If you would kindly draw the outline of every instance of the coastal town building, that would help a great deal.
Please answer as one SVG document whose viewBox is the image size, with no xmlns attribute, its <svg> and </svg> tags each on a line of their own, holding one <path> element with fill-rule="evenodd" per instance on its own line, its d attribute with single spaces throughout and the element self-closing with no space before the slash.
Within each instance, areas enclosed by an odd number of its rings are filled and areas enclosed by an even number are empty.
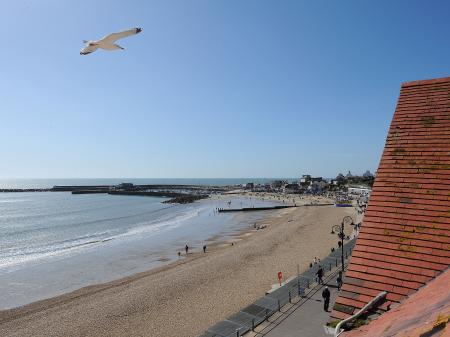
<svg viewBox="0 0 450 337">
<path fill-rule="evenodd" d="M 321 177 L 313 177 L 310 175 L 302 175 L 299 181 L 300 190 L 303 192 L 310 193 L 314 194 L 321 193 L 326 186 L 328 186 L 328 182 Z"/>
<path fill-rule="evenodd" d="M 134 184 L 132 183 L 121 183 L 116 186 L 117 189 L 126 190 L 130 190 L 134 188 Z"/>
<path fill-rule="evenodd" d="M 271 183 L 271 187 L 274 189 L 282 189 L 286 184 L 287 186 L 288 182 L 284 180 L 275 180 Z"/>
<path fill-rule="evenodd" d="M 331 320 L 341 320 L 352 316 L 382 292 L 386 292 L 385 298 L 358 320 L 378 327 L 376 336 L 392 336 L 391 328 L 401 333 L 399 320 L 406 318 L 411 326 L 426 315 L 440 324 L 438 317 L 445 318 L 444 326 L 449 321 L 448 303 L 444 306 L 442 300 L 449 299 L 448 270 L 450 263 L 450 112 L 450 77 L 437 79 L 411 82 L 402 84 L 396 109 L 389 129 L 384 149 L 359 235 L 349 263 L 342 288 L 331 313 Z M 445 288 L 440 297 L 433 302 L 427 302 L 427 291 L 437 285 L 448 284 Z M 341 336 L 368 336 L 362 327 L 360 333 L 350 332 Z M 432 332 L 433 326 L 423 321 L 424 333 Z M 369 322 L 381 314 L 379 322 L 386 321 L 385 325 L 377 324 L 377 320 Z"/>
<path fill-rule="evenodd" d="M 300 184 L 306 184 L 310 182 L 311 180 L 311 175 L 302 175 L 302 176 L 299 181 Z"/>
<path fill-rule="evenodd" d="M 349 186 L 348 189 L 348 193 L 350 194 L 357 195 L 366 196 L 370 195 L 371 189 L 367 187 L 363 186 Z"/>
<path fill-rule="evenodd" d="M 312 180 L 307 188 L 307 190 L 311 193 L 315 194 L 317 193 L 321 193 L 325 187 L 326 186 L 328 185 L 326 181 L 320 180 L 321 181 L 316 180 Z M 320 179 L 322 179 L 321 177 Z"/>
<path fill-rule="evenodd" d="M 286 185 L 285 185 L 283 189 L 283 192 L 288 194 L 299 193 L 300 189 L 299 184 L 295 183 L 291 183 Z"/>
</svg>

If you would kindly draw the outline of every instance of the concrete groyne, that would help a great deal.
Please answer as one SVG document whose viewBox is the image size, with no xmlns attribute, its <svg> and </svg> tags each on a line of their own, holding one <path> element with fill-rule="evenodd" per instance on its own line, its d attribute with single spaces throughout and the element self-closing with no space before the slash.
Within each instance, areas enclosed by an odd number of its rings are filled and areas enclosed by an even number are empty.
<svg viewBox="0 0 450 337">
<path fill-rule="evenodd" d="M 251 211 L 255 211 L 272 210 L 290 208 L 297 207 L 299 206 L 289 205 L 279 205 L 281 206 L 277 206 L 257 207 L 240 208 L 226 209 L 221 209 L 223 208 L 218 209 L 218 212 L 237 212 L 244 211 L 242 212 Z"/>
</svg>

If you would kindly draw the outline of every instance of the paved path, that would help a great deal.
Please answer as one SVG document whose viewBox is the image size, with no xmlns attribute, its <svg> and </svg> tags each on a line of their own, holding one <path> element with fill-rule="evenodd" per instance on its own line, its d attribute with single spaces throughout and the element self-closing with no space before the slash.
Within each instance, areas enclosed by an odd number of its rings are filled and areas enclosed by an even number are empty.
<svg viewBox="0 0 450 337">
<path fill-rule="evenodd" d="M 296 303 L 287 305 L 282 308 L 281 312 L 274 315 L 269 319 L 269 323 L 264 323 L 257 327 L 255 332 L 249 332 L 245 337 L 259 336 L 272 337 L 329 337 L 332 335 L 327 335 L 323 327 L 329 320 L 329 315 L 337 294 L 336 282 L 336 278 L 339 268 L 332 271 L 325 279 L 331 293 L 329 312 L 325 312 L 323 308 L 323 300 L 321 296 L 324 286 L 320 285 L 316 285 L 309 295 Z"/>
<path fill-rule="evenodd" d="M 281 313 L 277 313 L 271 316 L 268 323 L 264 323 L 257 327 L 254 332 L 247 333 L 245 337 L 263 336 L 268 337 L 328 337 L 332 336 L 325 333 L 324 326 L 329 320 L 329 315 L 334 304 L 337 296 L 336 278 L 340 267 L 334 269 L 324 277 L 331 293 L 329 312 L 325 312 L 323 308 L 323 300 L 321 296 L 324 286 L 320 285 L 316 285 L 314 289 L 310 292 L 306 298 L 302 298 L 295 303 L 286 305 L 282 308 Z M 362 220 L 363 215 L 358 215 L 355 220 L 356 224 Z M 357 232 L 353 231 L 351 237 L 355 236 Z"/>
</svg>

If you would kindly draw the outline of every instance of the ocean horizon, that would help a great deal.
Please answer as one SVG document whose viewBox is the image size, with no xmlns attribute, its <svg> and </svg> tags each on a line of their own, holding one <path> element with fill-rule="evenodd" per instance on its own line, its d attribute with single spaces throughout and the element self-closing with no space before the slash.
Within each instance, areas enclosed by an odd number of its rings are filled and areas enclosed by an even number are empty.
<svg viewBox="0 0 450 337">
<path fill-rule="evenodd" d="M 16 189 L 51 188 L 56 185 L 116 185 L 121 183 L 146 184 L 172 184 L 195 185 L 211 185 L 215 186 L 238 185 L 242 185 L 248 183 L 264 184 L 269 183 L 275 180 L 286 180 L 290 182 L 298 180 L 300 178 L 32 178 L 4 178 L 0 180 L 0 189 Z"/>
</svg>

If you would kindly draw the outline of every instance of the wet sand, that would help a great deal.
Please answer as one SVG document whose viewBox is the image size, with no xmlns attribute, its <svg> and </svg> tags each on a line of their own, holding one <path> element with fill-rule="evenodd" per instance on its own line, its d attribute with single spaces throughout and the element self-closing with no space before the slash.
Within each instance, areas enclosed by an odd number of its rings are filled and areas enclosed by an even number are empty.
<svg viewBox="0 0 450 337">
<path fill-rule="evenodd" d="M 259 224 L 268 226 L 260 231 L 250 228 L 233 238 L 234 246 L 229 242 L 214 242 L 208 246 L 208 252 L 190 254 L 176 262 L 163 267 L 104 284 L 84 288 L 68 294 L 30 304 L 23 307 L 0 312 L 0 336 L 129 336 L 180 337 L 197 336 L 210 326 L 256 300 L 277 281 L 277 272 L 282 271 L 287 278 L 296 274 L 298 264 L 301 270 L 306 269 L 315 256 L 322 258 L 330 253 L 330 248 L 337 245 L 337 237 L 330 234 L 331 225 L 340 223 L 344 215 L 354 215 L 354 208 L 336 208 L 332 206 L 289 208 L 268 213 L 267 218 Z"/>
</svg>

